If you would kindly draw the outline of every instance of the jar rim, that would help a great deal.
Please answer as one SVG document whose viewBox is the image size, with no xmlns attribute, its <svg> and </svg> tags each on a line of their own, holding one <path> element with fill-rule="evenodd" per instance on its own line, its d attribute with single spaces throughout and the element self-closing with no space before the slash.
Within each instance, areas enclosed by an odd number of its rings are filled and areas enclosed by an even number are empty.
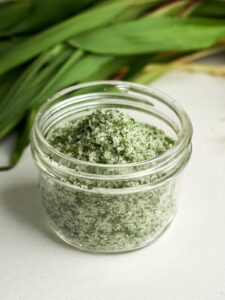
<svg viewBox="0 0 225 300">
<path fill-rule="evenodd" d="M 139 84 L 122 81 L 113 80 L 109 81 L 105 80 L 106 81 L 95 81 L 74 85 L 60 91 L 53 96 L 47 99 L 45 103 L 41 105 L 36 116 L 33 128 L 35 128 L 35 132 L 42 143 L 55 155 L 60 158 L 64 159 L 77 165 L 87 167 L 108 168 L 112 168 L 116 169 L 121 168 L 140 167 L 149 164 L 155 164 L 174 156 L 190 143 L 192 137 L 193 131 L 192 125 L 190 120 L 187 114 L 183 109 L 181 105 L 177 103 L 174 99 L 165 93 L 155 88 L 150 87 Z M 72 157 L 61 152 L 53 147 L 44 136 L 41 129 L 39 125 L 41 119 L 49 105 L 55 100 L 59 99 L 58 98 L 76 90 L 93 86 L 97 86 L 98 85 L 110 85 L 118 87 L 124 89 L 128 89 L 132 88 L 136 91 L 144 93 L 150 97 L 155 96 L 164 104 L 165 104 L 175 112 L 179 119 L 181 124 L 181 132 L 178 136 L 176 143 L 169 149 L 163 153 L 157 156 L 150 159 L 137 162 L 126 163 L 118 164 L 108 164 L 98 163 L 80 160 Z M 148 99 L 149 103 L 152 102 Z"/>
</svg>

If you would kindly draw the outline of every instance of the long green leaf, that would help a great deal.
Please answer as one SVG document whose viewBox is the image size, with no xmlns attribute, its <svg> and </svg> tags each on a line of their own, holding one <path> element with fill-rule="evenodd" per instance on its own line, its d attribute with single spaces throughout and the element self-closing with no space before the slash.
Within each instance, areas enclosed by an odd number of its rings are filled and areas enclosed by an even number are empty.
<svg viewBox="0 0 225 300">
<path fill-rule="evenodd" d="M 11 87 L 15 81 L 16 81 L 19 76 L 21 72 L 21 69 L 19 68 L 15 68 L 17 69 L 10 70 L 10 71 L 6 73 L 1 76 L 0 77 L 0 107 L 2 112 L 3 101 L 7 92 L 11 89 Z"/>
<path fill-rule="evenodd" d="M 30 107 L 31 101 L 35 96 L 37 89 L 31 88 L 30 85 L 35 79 L 38 75 L 38 73 L 47 62 L 52 59 L 52 56 L 56 55 L 58 59 L 59 53 L 65 60 L 65 56 L 69 53 L 63 49 L 61 44 L 52 49 L 36 59 L 22 74 L 15 82 L 2 101 L 1 107 L 0 122 L 0 138 L 6 135 L 22 118 L 26 110 Z M 38 88 L 40 89 L 40 85 Z"/>
<path fill-rule="evenodd" d="M 158 18 L 147 17 L 141 20 L 131 22 L 127 22 L 101 29 L 94 30 L 91 32 L 71 38 L 69 42 L 73 45 L 92 52 L 100 54 L 119 55 L 126 55 L 148 53 L 159 51 L 182 51 L 195 50 L 209 47 L 216 43 L 221 38 L 225 35 L 225 22 L 220 22 L 202 19 L 182 19 L 166 17 Z"/>
<path fill-rule="evenodd" d="M 52 80 L 52 79 L 57 73 L 59 69 L 65 61 L 73 52 L 73 50 L 70 50 L 69 53 L 64 51 L 58 55 L 55 56 L 45 67 L 40 70 L 42 71 L 38 73 L 38 77 L 37 75 L 30 84 L 30 89 L 34 89 L 38 86 L 43 86 L 47 83 Z"/>
<path fill-rule="evenodd" d="M 156 8 L 156 9 L 149 13 L 149 15 L 156 17 L 169 16 L 176 16 L 178 12 L 182 9 L 187 5 L 187 0 L 181 0 L 178 2 L 179 1 L 173 2 L 168 2 L 164 1 L 164 4 Z"/>
<path fill-rule="evenodd" d="M 36 111 L 35 110 L 31 110 L 25 118 L 25 119 L 19 130 L 15 147 L 13 150 L 13 152 L 10 160 L 10 164 L 6 166 L 0 166 L 0 171 L 5 171 L 10 169 L 16 165 L 19 161 L 25 148 L 27 147 L 29 143 L 29 139 L 31 130 L 34 120 L 36 113 Z"/>
<path fill-rule="evenodd" d="M 0 171 L 11 169 L 13 167 L 18 163 L 21 157 L 23 152 L 29 143 L 29 141 L 30 133 L 36 112 L 37 109 L 40 104 L 36 103 L 36 105 L 32 105 L 37 108 L 31 110 L 28 115 L 25 119 L 25 122 L 21 128 L 19 132 L 18 138 L 10 160 L 10 164 L 7 166 L 0 167 Z M 131 59 L 121 58 L 116 58 L 110 61 L 109 61 L 104 64 L 100 63 L 100 61 L 97 62 L 98 67 L 92 68 L 92 75 L 88 78 L 81 80 L 80 82 L 84 81 L 93 80 L 101 80 L 106 79 L 115 72 L 119 70 L 124 64 L 130 60 Z M 85 66 L 81 64 L 80 65 L 79 70 L 81 70 Z M 85 60 L 90 62 L 90 57 L 89 60 Z M 94 70 L 95 69 L 98 71 L 94 72 Z"/>
<path fill-rule="evenodd" d="M 195 12 L 195 16 L 196 15 L 211 17 L 224 17 L 225 15 L 225 2 L 220 2 L 213 0 L 209 1 L 206 1 L 202 3 L 203 4 L 199 6 Z"/>
<path fill-rule="evenodd" d="M 0 125 L 1 125 L 1 121 L 6 117 L 8 120 L 8 116 L 11 109 L 15 110 L 15 106 L 19 104 L 17 100 L 19 95 L 23 92 L 24 88 L 35 78 L 38 72 L 47 61 L 53 56 L 58 54 L 62 49 L 62 45 L 59 45 L 45 53 L 39 57 L 31 64 L 27 68 L 13 85 L 3 100 L 1 107 L 0 121 Z M 16 104 L 14 101 L 15 98 Z"/>
<path fill-rule="evenodd" d="M 48 89 L 42 88 L 46 90 L 45 91 L 44 93 L 40 92 L 34 97 L 30 103 L 37 105 L 37 103 L 41 103 L 49 97 L 51 96 L 62 89 L 65 88 L 70 85 L 78 83 L 83 81 L 87 78 L 90 77 L 89 78 L 94 74 L 103 66 L 114 59 L 112 58 L 114 57 L 106 56 L 90 55 L 92 54 L 84 56 L 82 59 L 78 60 L 80 61 L 75 61 L 73 65 L 72 63 L 66 70 L 60 78 L 54 82 L 54 85 L 51 85 Z"/>
<path fill-rule="evenodd" d="M 62 89 L 68 86 L 85 80 L 85 78 L 89 77 L 96 73 L 100 68 L 109 62 L 113 60 L 113 58 L 108 56 L 87 55 L 79 61 L 73 58 L 72 64 L 68 64 L 67 57 L 64 57 L 63 63 L 62 67 L 58 66 L 59 70 L 51 79 L 49 78 L 50 85 L 44 77 L 42 81 L 38 81 L 30 87 L 26 79 L 26 85 L 24 85 L 22 90 L 11 99 L 8 98 L 9 103 L 9 107 L 0 114 L 0 138 L 6 135 L 9 131 L 13 129 L 22 118 L 26 110 L 32 107 L 41 103 L 50 96 Z M 31 75 L 29 71 L 28 73 L 30 82 L 35 81 L 34 71 Z M 38 78 L 42 72 L 46 72 L 44 68 L 37 76 Z M 62 51 L 61 55 L 65 54 Z"/>
<path fill-rule="evenodd" d="M 11 46 L 12 47 L 16 45 L 10 40 L 4 40 L 0 42 L 0 55 L 4 54 L 6 51 L 11 50 Z"/>
<path fill-rule="evenodd" d="M 77 13 L 87 6 L 96 0 L 84 0 L 80 1 L 68 0 L 32 0 L 32 9 L 30 9 L 29 14 L 18 24 L 7 33 L 10 34 L 15 34 L 27 32 L 31 32 L 41 30 L 45 29 L 44 28 L 71 16 L 72 15 Z M 24 1 L 19 2 L 25 2 Z"/>
<path fill-rule="evenodd" d="M 19 131 L 18 138 L 10 160 L 10 164 L 7 166 L 0 167 L 0 171 L 8 170 L 15 166 L 19 161 L 21 157 L 23 152 L 29 143 L 30 132 L 32 127 L 36 112 L 36 109 L 33 109 L 28 115 L 25 119 L 24 125 L 23 125 Z M 119 70 L 121 67 L 128 60 L 124 58 L 117 58 L 107 63 L 98 69 L 90 78 L 91 79 L 98 80 L 102 80 L 108 78 L 108 76 Z M 34 106 L 38 107 L 38 104 Z M 89 80 L 88 77 L 87 80 Z"/>
<path fill-rule="evenodd" d="M 0 40 L 0 56 L 4 55 L 4 54 L 9 52 L 10 51 L 11 51 L 19 46 L 19 44 L 23 43 L 25 41 L 26 37 L 25 37 L 19 36 L 21 37 L 15 37 L 5 38 L 1 40 L 1 37 Z"/>
<path fill-rule="evenodd" d="M 83 13 L 73 17 L 46 30 L 29 39 L 20 45 L 15 49 L 4 55 L 0 59 L 0 74 L 1 74 L 14 67 L 34 57 L 39 54 L 43 51 L 67 39 L 72 36 L 110 23 L 118 16 L 128 8 L 133 6 L 135 4 L 146 2 L 146 0 L 123 0 L 113 3 L 107 3 L 103 6 L 97 7 L 89 10 Z"/>
<path fill-rule="evenodd" d="M 95 73 L 91 74 L 91 76 L 85 78 L 80 82 L 84 81 L 103 80 L 107 79 L 112 76 L 117 72 L 124 66 L 127 66 L 131 60 L 131 58 L 123 57 L 115 57 L 115 58 L 111 60 L 107 63 L 103 64 Z"/>
<path fill-rule="evenodd" d="M 49 89 L 50 91 L 56 87 L 59 88 L 59 85 L 62 80 L 61 78 L 62 78 L 65 76 L 67 76 L 67 73 L 71 67 L 73 67 L 82 56 L 84 54 L 82 50 L 78 50 L 73 53 L 58 71 L 47 83 L 42 90 L 38 97 L 43 97 L 41 96 L 46 94 L 44 93 L 48 93 Z"/>
<path fill-rule="evenodd" d="M 32 1 L 30 0 L 25 0 L 21 1 L 12 1 L 0 3 L 0 30 L 3 30 L 10 27 L 14 25 L 18 22 L 23 18 L 24 18 L 28 11 L 31 5 Z"/>
</svg>

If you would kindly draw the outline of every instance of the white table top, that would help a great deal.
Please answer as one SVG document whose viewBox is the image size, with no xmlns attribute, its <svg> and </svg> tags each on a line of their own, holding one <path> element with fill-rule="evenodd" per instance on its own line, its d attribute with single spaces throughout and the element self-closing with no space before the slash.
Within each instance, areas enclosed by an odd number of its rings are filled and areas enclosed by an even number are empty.
<svg viewBox="0 0 225 300">
<path fill-rule="evenodd" d="M 179 210 L 174 222 L 165 234 L 158 240 L 150 246 L 141 250 L 125 254 L 113 255 L 97 255 L 80 252 L 65 244 L 59 240 L 47 229 L 39 201 L 36 196 L 37 174 L 28 149 L 17 167 L 11 171 L 0 173 L 0 299 L 5 300 L 128 300 L 196 300 L 215 300 L 225 299 L 225 79 L 202 74 L 174 73 L 165 76 L 152 85 L 168 93 L 180 102 L 190 115 L 194 126 L 193 149 L 193 155 L 186 172 Z M 1 162 L 4 157 L 4 149 L 1 149 Z"/>
</svg>

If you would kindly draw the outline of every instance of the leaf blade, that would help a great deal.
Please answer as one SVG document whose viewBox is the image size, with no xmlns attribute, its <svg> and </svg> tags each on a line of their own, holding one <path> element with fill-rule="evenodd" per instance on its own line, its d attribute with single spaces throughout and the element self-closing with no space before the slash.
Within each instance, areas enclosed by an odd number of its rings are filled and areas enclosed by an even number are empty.
<svg viewBox="0 0 225 300">
<path fill-rule="evenodd" d="M 202 49 L 209 47 L 216 43 L 219 39 L 225 36 L 225 22 L 218 22 L 202 19 L 182 19 L 166 17 L 158 18 L 153 18 L 149 17 L 140 20 L 113 25 L 109 27 L 95 30 L 91 32 L 71 38 L 69 41 L 72 45 L 98 54 L 113 55 L 129 55 L 151 53 L 159 51 L 186 51 Z"/>
<path fill-rule="evenodd" d="M 115 17 L 119 15 L 134 4 L 144 2 L 144 0 L 135 1 L 133 0 L 124 0 L 119 2 L 111 3 L 107 3 L 99 7 L 94 8 L 66 20 L 42 32 L 27 40 L 21 44 L 15 49 L 4 55 L 0 59 L 0 74 L 2 74 L 8 70 L 34 57 L 40 53 L 57 44 L 65 40 L 74 35 L 108 24 L 113 21 Z"/>
</svg>

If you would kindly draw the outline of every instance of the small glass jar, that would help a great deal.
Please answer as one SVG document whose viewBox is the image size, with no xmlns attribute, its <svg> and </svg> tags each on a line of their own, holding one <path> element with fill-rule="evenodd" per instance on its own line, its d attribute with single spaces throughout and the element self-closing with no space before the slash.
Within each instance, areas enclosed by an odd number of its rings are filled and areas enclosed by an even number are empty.
<svg viewBox="0 0 225 300">
<path fill-rule="evenodd" d="M 64 241 L 75 247 L 86 251 L 107 253 L 131 251 L 148 245 L 164 232 L 173 219 L 177 209 L 177 192 L 179 175 L 189 160 L 191 152 L 192 125 L 187 115 L 181 107 L 167 95 L 151 88 L 127 82 L 113 81 L 97 81 L 70 87 L 58 93 L 53 97 L 45 102 L 38 111 L 31 135 L 31 147 L 34 160 L 38 168 L 40 176 L 40 188 L 43 204 L 47 218 L 54 232 Z M 83 118 L 99 108 L 118 109 L 128 114 L 135 119 L 155 126 L 163 130 L 169 136 L 175 140 L 175 144 L 167 151 L 156 158 L 141 162 L 116 165 L 92 163 L 75 159 L 59 152 L 48 143 L 48 136 L 52 130 L 66 122 Z"/>
</svg>

